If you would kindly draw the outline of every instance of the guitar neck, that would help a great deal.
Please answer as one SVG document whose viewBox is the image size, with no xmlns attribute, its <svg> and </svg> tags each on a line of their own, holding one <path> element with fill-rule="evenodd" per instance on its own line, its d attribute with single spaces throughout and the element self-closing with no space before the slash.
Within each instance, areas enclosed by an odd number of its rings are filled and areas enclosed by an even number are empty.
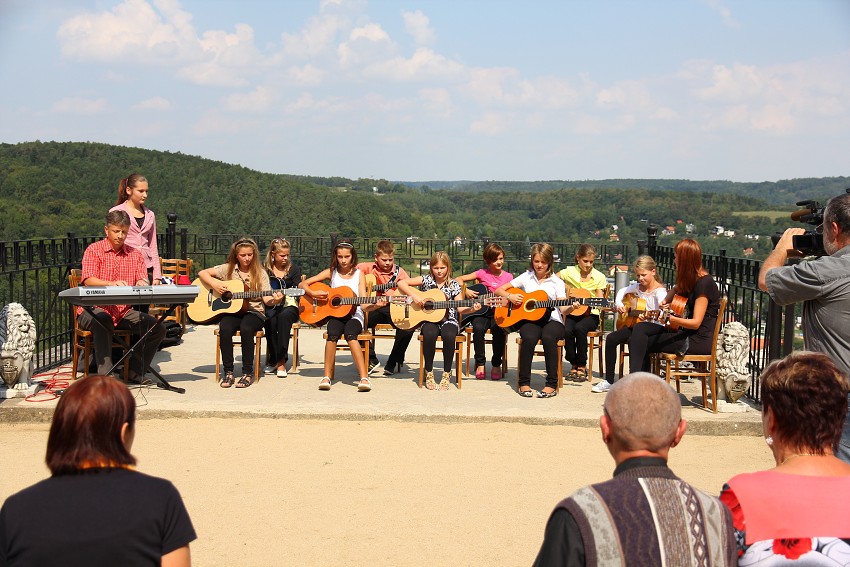
<svg viewBox="0 0 850 567">
<path fill-rule="evenodd" d="M 353 305 L 374 304 L 384 300 L 384 298 L 380 297 L 354 296 L 356 297 L 343 297 L 337 298 L 334 302 L 335 304 L 344 305 Z"/>
<path fill-rule="evenodd" d="M 258 298 L 272 295 L 279 292 L 285 296 L 293 296 L 295 297 L 304 295 L 304 290 L 299 288 L 287 288 L 285 289 L 275 289 L 256 291 L 251 291 L 237 292 L 232 294 L 232 297 L 236 299 L 247 299 Z"/>
<path fill-rule="evenodd" d="M 533 308 L 555 308 L 573 305 L 575 303 L 600 308 L 608 307 L 608 300 L 604 298 L 580 298 L 574 297 L 572 298 L 551 300 L 537 301 L 533 300 Z"/>
</svg>

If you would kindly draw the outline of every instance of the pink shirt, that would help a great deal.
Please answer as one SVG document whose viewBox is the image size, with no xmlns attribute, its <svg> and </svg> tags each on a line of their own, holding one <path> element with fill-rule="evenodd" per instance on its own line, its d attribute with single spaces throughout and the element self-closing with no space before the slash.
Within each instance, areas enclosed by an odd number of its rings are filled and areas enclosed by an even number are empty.
<svg viewBox="0 0 850 567">
<path fill-rule="evenodd" d="M 503 270 L 499 276 L 494 275 L 486 269 L 482 268 L 473 273 L 480 283 L 484 284 L 490 292 L 492 292 L 499 287 L 513 279 L 513 275 L 507 271 Z"/>
<path fill-rule="evenodd" d="M 153 268 L 153 279 L 161 278 L 161 268 L 157 242 L 156 229 L 156 221 L 155 216 L 152 210 L 146 207 L 144 208 L 145 214 L 141 227 L 139 226 L 138 219 L 134 218 L 132 213 L 127 207 L 127 200 L 123 203 L 110 208 L 110 212 L 116 210 L 124 210 L 129 216 L 131 221 L 127 236 L 125 241 L 125 245 L 139 250 L 143 257 L 147 268 Z"/>
</svg>

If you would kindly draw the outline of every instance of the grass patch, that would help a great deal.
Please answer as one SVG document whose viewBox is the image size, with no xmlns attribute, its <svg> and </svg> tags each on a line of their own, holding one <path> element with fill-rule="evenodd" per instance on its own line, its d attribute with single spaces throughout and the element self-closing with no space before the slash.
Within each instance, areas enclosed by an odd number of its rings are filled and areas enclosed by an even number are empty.
<svg viewBox="0 0 850 567">
<path fill-rule="evenodd" d="M 791 212 L 787 211 L 734 211 L 732 216 L 751 217 L 768 217 L 771 221 L 779 219 L 790 219 Z"/>
</svg>

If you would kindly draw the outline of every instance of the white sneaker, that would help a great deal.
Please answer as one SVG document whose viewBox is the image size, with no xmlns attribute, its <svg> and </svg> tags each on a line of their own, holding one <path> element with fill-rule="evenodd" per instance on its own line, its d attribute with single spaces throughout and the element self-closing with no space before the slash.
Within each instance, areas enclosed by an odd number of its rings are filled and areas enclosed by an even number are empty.
<svg viewBox="0 0 850 567">
<path fill-rule="evenodd" d="M 288 376 L 287 371 L 285 367 L 280 369 L 276 370 L 276 376 L 280 378 L 285 378 Z"/>
<path fill-rule="evenodd" d="M 613 385 L 606 380 L 603 380 L 592 386 L 591 391 L 595 393 L 606 393 L 611 387 Z"/>
</svg>

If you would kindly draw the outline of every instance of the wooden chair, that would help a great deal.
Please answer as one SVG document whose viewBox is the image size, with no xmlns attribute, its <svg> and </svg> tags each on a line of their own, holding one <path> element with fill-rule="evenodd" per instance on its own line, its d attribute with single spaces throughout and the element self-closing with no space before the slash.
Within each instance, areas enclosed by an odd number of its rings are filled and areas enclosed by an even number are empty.
<svg viewBox="0 0 850 567">
<path fill-rule="evenodd" d="M 72 355 L 72 379 L 77 380 L 77 370 L 81 349 L 85 362 L 83 377 L 87 378 L 89 374 L 89 362 L 93 347 L 93 331 L 81 329 L 78 323 L 77 306 L 71 305 L 71 311 L 74 323 L 74 337 Z M 130 330 L 114 329 L 113 334 L 113 348 L 119 348 L 125 353 L 132 344 L 132 334 Z M 73 269 L 69 272 L 68 281 L 70 288 L 78 287 L 81 279 L 81 270 Z M 130 364 L 126 360 L 123 369 L 123 379 L 128 382 Z"/>
<path fill-rule="evenodd" d="M 727 302 L 727 297 L 721 297 L 717 319 L 714 330 L 711 354 L 706 355 L 686 354 L 681 356 L 673 353 L 659 353 L 659 362 L 664 368 L 663 372 L 668 383 L 675 377 L 677 392 L 680 392 L 680 377 L 690 378 L 695 377 L 700 379 L 702 387 L 702 402 L 703 408 L 707 409 L 707 381 L 711 381 L 712 411 L 717 414 L 717 395 L 718 389 L 716 371 L 717 340 L 722 325 Z M 681 369 L 680 364 L 687 361 L 694 365 L 694 369 Z M 697 365 L 701 366 L 698 370 Z"/>
<path fill-rule="evenodd" d="M 172 259 L 160 258 L 162 275 L 169 277 L 177 281 L 180 276 L 185 276 L 190 279 L 193 263 L 192 259 Z M 184 333 L 185 333 L 187 321 L 186 308 L 182 305 L 177 305 L 171 315 L 166 318 L 166 320 L 173 320 L 180 324 Z M 149 314 L 156 316 L 171 307 L 156 304 L 150 306 Z"/>
<path fill-rule="evenodd" d="M 256 332 L 255 336 L 254 371 L 254 383 L 258 382 L 261 375 L 261 351 L 262 341 L 265 332 L 261 330 Z M 217 382 L 220 378 L 221 348 L 221 339 L 218 326 L 214 331 L 216 338 L 216 352 L 215 375 Z M 237 330 L 233 337 L 233 347 L 241 347 L 241 333 Z"/>
<path fill-rule="evenodd" d="M 466 335 L 461 333 L 456 336 L 454 343 L 454 352 L 455 372 L 457 383 L 457 387 L 459 390 L 462 386 L 463 373 L 462 375 L 463 359 L 463 347 L 466 342 Z M 418 384 L 422 389 L 425 374 L 424 365 L 424 360 L 423 337 L 420 332 L 419 336 L 420 352 L 420 365 Z M 436 353 L 442 353 L 444 348 L 442 341 L 442 337 L 438 335 L 436 345 Z"/>
<path fill-rule="evenodd" d="M 609 309 L 600 309 L 600 327 L 595 331 L 591 331 L 587 333 L 588 349 L 587 361 L 588 381 L 590 382 L 593 376 L 593 357 L 594 351 L 598 351 L 599 373 L 604 376 L 604 355 L 603 342 L 605 334 L 605 323 Z M 603 297 L 610 300 L 611 285 L 609 283 L 605 289 Z"/>
<path fill-rule="evenodd" d="M 291 337 L 290 341 L 292 344 L 292 364 L 290 370 L 290 372 L 294 373 L 298 371 L 299 353 L 299 334 L 301 326 L 300 322 L 295 322 L 291 327 Z"/>
<path fill-rule="evenodd" d="M 557 340 L 557 369 L 558 381 L 557 389 L 560 390 L 563 382 L 563 353 L 565 345 L 565 339 Z M 517 337 L 516 341 L 517 345 L 517 388 L 519 388 L 519 364 L 522 341 L 522 337 Z M 544 356 L 544 352 L 542 348 L 542 340 L 538 340 L 538 341 L 533 354 L 536 356 Z"/>
<path fill-rule="evenodd" d="M 466 335 L 466 361 L 465 370 L 467 375 L 470 375 L 471 354 L 473 330 L 471 326 L 467 326 L 463 329 Z M 509 333 L 505 332 L 505 341 L 504 351 L 501 368 L 503 377 L 506 377 L 509 369 L 508 356 L 508 350 L 507 346 Z M 490 344 L 492 349 L 493 339 L 492 332 L 488 329 L 485 333 L 485 346 Z"/>
<path fill-rule="evenodd" d="M 361 346 L 366 367 L 368 368 L 368 364 L 371 340 L 373 339 L 373 335 L 368 332 L 365 332 L 358 334 L 357 339 Z M 350 351 L 351 350 L 347 342 L 344 337 L 340 337 L 340 342 L 337 342 L 336 347 L 336 352 L 345 351 Z M 328 337 L 327 332 L 323 332 L 323 337 L 326 342 Z M 330 379 L 334 380 L 334 372 L 331 372 Z M 334 371 L 336 366 L 334 365 Z"/>
</svg>

